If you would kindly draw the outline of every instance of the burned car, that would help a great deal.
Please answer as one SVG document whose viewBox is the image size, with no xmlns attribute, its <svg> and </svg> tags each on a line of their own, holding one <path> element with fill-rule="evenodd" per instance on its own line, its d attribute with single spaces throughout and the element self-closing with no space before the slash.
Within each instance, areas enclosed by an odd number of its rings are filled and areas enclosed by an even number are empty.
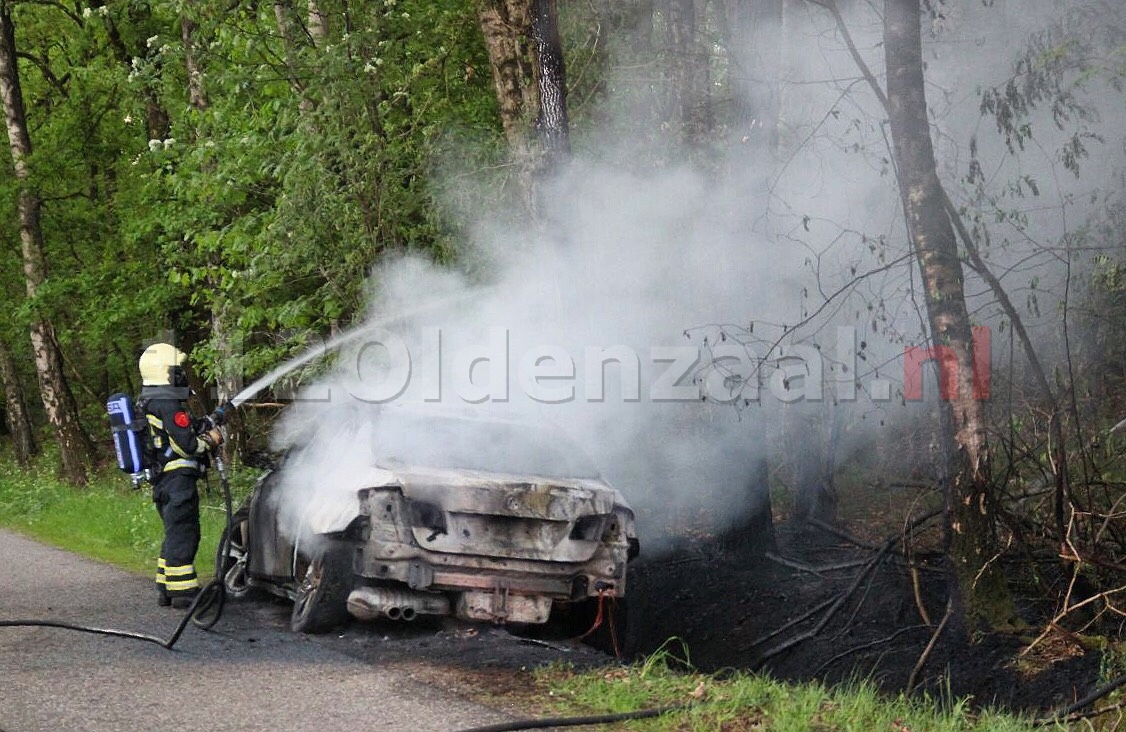
<svg viewBox="0 0 1126 732">
<path fill-rule="evenodd" d="M 603 599 L 624 597 L 628 562 L 639 552 L 633 513 L 621 494 L 602 479 L 580 450 L 555 431 L 518 422 L 384 410 L 372 416 L 348 420 L 287 451 L 277 467 L 260 478 L 245 505 L 235 513 L 228 540 L 221 541 L 217 561 L 228 596 L 239 598 L 259 588 L 294 600 L 290 627 L 297 632 L 320 632 L 349 618 L 409 620 L 421 615 L 449 615 L 468 620 L 535 625 L 546 623 L 554 610 L 573 611 Z"/>
</svg>

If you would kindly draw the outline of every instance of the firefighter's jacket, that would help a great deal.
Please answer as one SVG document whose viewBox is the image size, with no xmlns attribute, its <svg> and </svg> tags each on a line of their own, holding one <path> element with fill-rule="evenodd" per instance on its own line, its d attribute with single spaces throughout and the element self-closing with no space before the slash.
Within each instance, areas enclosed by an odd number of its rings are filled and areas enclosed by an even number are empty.
<svg viewBox="0 0 1126 732">
<path fill-rule="evenodd" d="M 177 471 L 184 471 L 197 475 L 202 473 L 206 467 L 209 454 L 209 445 L 198 437 L 194 428 L 194 421 L 185 404 L 189 389 L 169 386 L 144 386 L 140 396 L 150 427 L 158 472 L 162 474 Z"/>
</svg>

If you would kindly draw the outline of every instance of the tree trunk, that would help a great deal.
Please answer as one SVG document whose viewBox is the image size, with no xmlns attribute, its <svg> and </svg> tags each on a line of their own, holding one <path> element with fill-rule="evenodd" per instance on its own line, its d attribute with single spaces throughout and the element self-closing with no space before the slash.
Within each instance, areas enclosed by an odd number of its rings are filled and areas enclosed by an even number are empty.
<svg viewBox="0 0 1126 732">
<path fill-rule="evenodd" d="M 761 556 L 765 553 L 777 551 L 776 535 L 774 528 L 769 485 L 769 465 L 763 456 L 749 461 L 747 477 L 737 494 L 738 499 L 732 503 L 730 514 L 726 518 L 731 522 L 717 537 L 717 545 L 724 551 L 739 557 Z"/>
<path fill-rule="evenodd" d="M 569 128 L 565 64 L 558 24 L 556 0 L 534 0 L 533 19 L 533 35 L 540 71 L 538 75 L 538 86 L 540 102 L 536 125 L 545 155 L 545 166 L 548 172 L 553 171 L 569 158 L 571 150 L 569 138 Z"/>
<path fill-rule="evenodd" d="M 565 71 L 555 0 L 487 0 L 481 4 L 478 15 L 491 65 L 502 125 L 509 145 L 510 157 L 516 166 L 526 206 L 533 216 L 537 214 L 536 187 L 537 179 L 553 171 L 556 165 L 569 157 L 570 150 Z"/>
<path fill-rule="evenodd" d="M 990 463 L 984 403 L 975 389 L 975 358 L 988 365 L 989 352 L 975 353 L 972 326 L 965 302 L 962 271 L 955 235 L 945 204 L 945 196 L 938 177 L 928 121 L 922 55 L 920 0 L 886 0 L 884 38 L 887 72 L 887 100 L 892 141 L 902 189 L 908 232 L 922 276 L 934 354 L 942 367 L 947 353 L 957 366 L 956 392 L 944 396 L 942 408 L 948 439 L 952 441 L 950 483 L 947 487 L 948 519 L 955 599 L 967 620 L 974 624 L 997 625 L 1011 620 L 1011 603 L 1003 577 L 996 563 L 995 509 L 990 487 Z"/>
<path fill-rule="evenodd" d="M 701 40 L 702 35 L 698 16 L 703 16 L 703 7 L 697 9 L 696 0 L 665 0 L 664 15 L 671 87 L 667 120 L 679 131 L 681 141 L 690 148 L 705 143 L 712 127 L 708 77 L 708 60 L 710 51 Z"/>
<path fill-rule="evenodd" d="M 219 404 L 234 396 L 237 381 L 230 375 L 236 367 L 234 361 L 237 354 L 230 325 L 233 321 L 228 304 L 223 295 L 219 294 L 211 301 L 211 339 L 216 355 L 215 373 L 219 375 L 217 386 Z M 186 2 L 183 7 L 185 12 L 181 17 L 181 29 L 190 105 L 198 112 L 204 112 L 211 106 L 203 80 L 203 67 L 198 55 L 199 44 L 197 23 L 187 14 L 197 3 Z M 243 442 L 240 420 L 233 418 L 227 425 L 228 445 L 223 449 L 231 459 L 236 459 L 241 453 Z M 218 252 L 210 261 L 211 271 L 221 270 L 224 266 L 222 254 Z M 217 276 L 209 275 L 208 284 L 213 292 L 222 293 Z M 194 132 L 198 139 L 204 134 L 198 125 Z M 280 8 L 275 3 L 275 11 Z"/>
<path fill-rule="evenodd" d="M 165 140 L 169 135 L 171 124 L 168 113 L 160 99 L 158 87 L 151 80 L 144 80 L 141 92 L 145 103 L 145 120 L 148 139 Z M 105 24 L 110 47 L 116 60 L 128 69 L 132 67 L 134 57 L 129 51 L 117 25 L 111 16 L 106 15 Z M 140 25 L 146 23 L 151 17 L 151 9 L 147 3 L 136 3 L 131 5 L 129 12 L 130 20 Z M 93 9 L 105 7 L 105 0 L 91 0 L 90 5 Z M 141 49 L 142 56 L 151 57 L 154 53 L 153 49 Z"/>
<path fill-rule="evenodd" d="M 769 164 L 776 155 L 780 112 L 780 87 L 778 72 L 784 38 L 782 30 L 783 14 L 783 0 L 722 0 L 718 8 L 724 43 L 729 58 L 728 74 L 734 94 L 733 124 L 741 148 L 750 150 L 759 161 Z"/>
<path fill-rule="evenodd" d="M 305 84 L 301 80 L 300 70 L 298 66 L 298 52 L 302 43 L 296 28 L 296 11 L 290 0 L 275 2 L 273 6 L 276 21 L 283 45 L 286 68 L 290 86 L 299 99 L 298 108 L 305 116 L 315 108 L 312 99 L 308 96 Z M 306 39 L 312 38 L 312 35 L 306 35 Z M 310 10 L 310 19 L 312 15 Z"/>
<path fill-rule="evenodd" d="M 212 306 L 212 329 L 211 338 L 215 348 L 217 361 L 215 370 L 216 378 L 217 402 L 222 405 L 238 394 L 242 387 L 240 361 L 241 352 L 237 335 L 228 331 L 228 326 L 235 321 L 228 301 L 221 297 Z M 228 442 L 226 449 L 227 454 L 233 461 L 243 455 L 246 442 L 244 431 L 245 423 L 236 409 L 230 413 L 227 425 Z"/>
<path fill-rule="evenodd" d="M 479 18 L 492 71 L 502 126 L 514 161 L 527 167 L 531 153 L 529 120 L 534 119 L 537 111 L 533 52 L 527 41 L 531 36 L 531 6 L 527 0 L 491 0 L 483 3 L 479 11 Z"/>
<path fill-rule="evenodd" d="M 809 415 L 797 415 L 794 433 L 790 438 L 791 444 L 799 444 L 804 446 L 802 450 L 794 451 L 793 458 L 795 464 L 793 512 L 794 518 L 803 521 L 813 519 L 828 523 L 836 523 L 838 516 L 838 498 L 835 487 L 836 453 L 840 437 L 841 423 L 840 410 L 827 403 L 822 406 L 825 417 L 829 422 L 827 435 L 821 420 L 813 418 Z"/>
<path fill-rule="evenodd" d="M 200 111 L 207 109 L 209 103 L 203 83 L 202 68 L 199 60 L 197 35 L 198 27 L 194 20 L 187 14 L 188 9 L 198 4 L 188 1 L 183 4 L 184 13 L 181 17 L 181 37 L 184 48 L 185 64 L 187 75 L 187 83 L 189 94 L 189 102 L 193 109 Z"/>
<path fill-rule="evenodd" d="M 327 38 L 328 30 L 328 20 L 327 16 L 320 8 L 317 0 L 308 0 L 307 6 L 308 10 L 308 28 L 309 36 L 314 46 L 319 47 L 323 46 Z"/>
<path fill-rule="evenodd" d="M 1021 345 L 1032 370 L 1033 378 L 1048 413 L 1048 429 L 1050 444 L 1050 462 L 1055 479 L 1054 516 L 1057 535 L 1061 544 L 1066 542 L 1065 506 L 1070 507 L 1071 495 L 1068 468 L 1068 455 L 1063 431 L 1061 406 L 1049 383 L 1043 363 L 1024 325 L 1023 320 L 1000 280 L 991 270 L 981 255 L 976 242 L 962 221 L 960 214 L 945 191 L 944 202 L 951 220 L 964 246 L 971 267 L 987 284 L 1010 321 L 1013 331 Z"/>
<path fill-rule="evenodd" d="M 40 218 L 41 202 L 31 183 L 27 160 L 32 151 L 17 67 L 15 37 L 9 2 L 0 2 L 0 88 L 15 175 L 20 187 L 17 205 L 27 297 L 33 300 L 46 277 L 46 264 Z M 85 485 L 92 447 L 88 437 L 81 428 L 76 405 L 66 382 L 62 357 L 50 319 L 41 313 L 35 313 L 31 326 L 31 341 L 44 407 L 59 444 L 64 479 L 75 485 Z"/>
<path fill-rule="evenodd" d="M 39 453 L 28 411 L 22 382 L 11 351 L 7 343 L 0 341 L 0 381 L 4 387 L 7 424 L 11 436 L 14 454 L 19 465 L 24 468 L 29 465 L 32 456 Z"/>
</svg>

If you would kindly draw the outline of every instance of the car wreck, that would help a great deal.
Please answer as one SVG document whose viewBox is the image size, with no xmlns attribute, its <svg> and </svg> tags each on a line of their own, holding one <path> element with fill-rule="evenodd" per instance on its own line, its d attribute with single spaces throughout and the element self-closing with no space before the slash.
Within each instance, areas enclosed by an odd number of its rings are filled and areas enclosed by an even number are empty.
<svg viewBox="0 0 1126 732">
<path fill-rule="evenodd" d="M 228 595 L 239 599 L 258 588 L 294 600 L 290 626 L 297 632 L 321 632 L 352 617 L 409 621 L 420 615 L 453 616 L 466 620 L 535 625 L 547 623 L 553 611 L 570 611 L 625 594 L 628 562 L 640 551 L 633 512 L 621 494 L 601 477 L 577 447 L 556 432 L 538 425 L 434 414 L 382 412 L 348 421 L 287 450 L 278 466 L 259 479 L 245 505 L 237 511 L 216 559 Z M 326 462 L 324 444 L 351 445 L 352 460 Z"/>
</svg>

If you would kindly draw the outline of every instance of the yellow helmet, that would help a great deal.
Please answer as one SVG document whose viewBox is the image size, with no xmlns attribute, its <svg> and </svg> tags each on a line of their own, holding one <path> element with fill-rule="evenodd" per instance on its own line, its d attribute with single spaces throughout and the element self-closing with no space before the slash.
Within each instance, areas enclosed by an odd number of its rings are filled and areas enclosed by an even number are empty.
<svg viewBox="0 0 1126 732">
<path fill-rule="evenodd" d="M 143 386 L 179 386 L 176 371 L 183 372 L 180 368 L 186 359 L 186 355 L 181 351 L 168 343 L 156 343 L 145 349 L 139 360 L 139 368 Z"/>
</svg>

